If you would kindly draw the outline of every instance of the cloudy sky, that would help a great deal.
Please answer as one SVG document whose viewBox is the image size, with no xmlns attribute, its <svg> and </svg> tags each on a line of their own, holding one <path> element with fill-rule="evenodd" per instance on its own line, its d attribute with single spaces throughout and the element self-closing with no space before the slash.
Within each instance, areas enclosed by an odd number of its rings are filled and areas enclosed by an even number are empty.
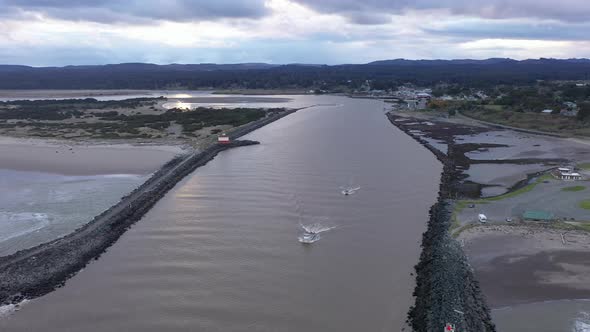
<svg viewBox="0 0 590 332">
<path fill-rule="evenodd" d="M 366 63 L 374 60 L 400 58 L 429 59 L 509 57 L 519 59 L 545 57 L 565 58 L 590 56 L 590 0 L 270 0 L 0 0 L 0 63 L 40 66 L 118 63 L 124 62 L 177 63 L 230 63 L 253 62 L 282 63 Z"/>
</svg>

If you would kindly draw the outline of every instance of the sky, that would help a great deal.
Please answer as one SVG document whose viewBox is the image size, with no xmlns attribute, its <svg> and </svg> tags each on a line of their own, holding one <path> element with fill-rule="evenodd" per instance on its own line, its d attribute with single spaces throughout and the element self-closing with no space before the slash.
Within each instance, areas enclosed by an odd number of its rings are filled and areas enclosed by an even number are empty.
<svg viewBox="0 0 590 332">
<path fill-rule="evenodd" d="M 481 59 L 495 57 L 508 57 L 516 59 L 539 58 L 590 58 L 590 0 L 270 0 L 4 0 L 0 0 L 0 64 L 16 64 L 36 66 L 86 65 L 131 62 L 164 63 L 234 63 L 261 62 L 277 64 L 296 63 L 330 64 L 363 63 L 378 60 L 402 58 L 413 59 Z"/>
</svg>

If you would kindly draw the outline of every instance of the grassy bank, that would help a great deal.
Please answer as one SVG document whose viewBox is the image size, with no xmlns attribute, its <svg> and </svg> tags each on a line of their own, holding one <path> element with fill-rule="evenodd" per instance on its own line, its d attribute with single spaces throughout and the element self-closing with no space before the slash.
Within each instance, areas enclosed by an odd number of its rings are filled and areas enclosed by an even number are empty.
<svg viewBox="0 0 590 332">
<path fill-rule="evenodd" d="M 511 191 L 502 195 L 484 198 L 477 202 L 481 203 L 481 201 L 488 202 L 497 201 L 505 199 L 514 197 L 531 191 L 540 183 L 553 179 L 551 175 L 547 173 L 539 177 L 533 182 L 523 187 L 513 191 Z"/>
<path fill-rule="evenodd" d="M 590 199 L 585 199 L 587 200 L 584 200 L 579 203 L 579 207 L 583 209 L 590 210 Z"/>
<path fill-rule="evenodd" d="M 79 139 L 154 139 L 170 137 L 175 139 L 182 138 L 190 139 L 207 137 L 233 127 L 238 127 L 284 109 L 237 108 L 225 109 L 197 108 L 192 110 L 171 109 L 167 110 L 160 106 L 166 100 L 162 98 L 145 98 L 114 101 L 100 101 L 89 99 L 20 101 L 0 103 L 0 134 L 10 136 Z"/>
<path fill-rule="evenodd" d="M 587 122 L 580 121 L 572 117 L 567 117 L 556 114 L 528 113 L 504 110 L 496 105 L 486 105 L 481 109 L 463 111 L 462 114 L 475 119 L 507 126 L 529 130 L 543 131 L 544 132 L 561 134 L 569 136 L 585 136 L 590 137 L 590 127 Z"/>
<path fill-rule="evenodd" d="M 587 188 L 584 186 L 572 186 L 570 187 L 566 187 L 561 189 L 562 191 L 571 192 L 576 192 L 585 190 Z"/>
<path fill-rule="evenodd" d="M 539 177 L 533 182 L 521 188 L 498 196 L 483 198 L 476 200 L 459 200 L 455 201 L 452 216 L 452 222 L 450 230 L 451 230 L 453 237 L 457 237 L 462 232 L 474 226 L 474 224 L 461 225 L 457 216 L 467 207 L 472 204 L 474 205 L 489 204 L 493 202 L 511 198 L 527 193 L 535 189 L 536 186 L 544 181 L 550 180 L 554 178 L 548 173 Z"/>
</svg>

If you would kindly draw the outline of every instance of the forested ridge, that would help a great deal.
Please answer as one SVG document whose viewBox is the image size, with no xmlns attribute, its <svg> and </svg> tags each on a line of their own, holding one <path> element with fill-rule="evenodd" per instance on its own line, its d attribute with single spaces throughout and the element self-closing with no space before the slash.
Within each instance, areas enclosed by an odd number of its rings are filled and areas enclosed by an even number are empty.
<svg viewBox="0 0 590 332">
<path fill-rule="evenodd" d="M 144 64 L 140 63 L 86 66 L 46 67 L 35 67 L 8 65 L 0 65 L 0 89 L 160 89 L 178 87 L 190 89 L 206 88 L 229 89 L 235 88 L 254 89 L 305 88 L 326 89 L 352 89 L 360 87 L 366 80 L 371 80 L 373 89 L 390 89 L 404 83 L 413 83 L 419 85 L 430 85 L 443 82 L 483 88 L 500 84 L 529 84 L 538 80 L 590 80 L 590 60 L 584 59 L 559 60 L 555 59 L 543 59 L 519 61 L 507 59 L 467 60 L 398 60 L 381 61 L 365 64 L 337 65 L 276 65 L 255 63 L 222 65 L 210 64 L 181 65 L 177 64 L 167 65 Z"/>
</svg>

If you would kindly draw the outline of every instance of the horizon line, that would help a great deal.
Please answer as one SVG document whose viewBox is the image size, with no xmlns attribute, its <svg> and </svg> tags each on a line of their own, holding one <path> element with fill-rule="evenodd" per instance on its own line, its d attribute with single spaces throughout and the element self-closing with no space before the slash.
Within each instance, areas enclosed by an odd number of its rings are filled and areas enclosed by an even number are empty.
<svg viewBox="0 0 590 332">
<path fill-rule="evenodd" d="M 260 62 L 255 61 L 245 62 L 218 63 L 214 62 L 186 63 L 180 63 L 176 62 L 166 63 L 138 62 L 105 63 L 99 64 L 74 64 L 58 66 L 53 66 L 49 65 L 43 66 L 20 64 L 0 63 L 0 66 L 27 67 L 30 68 L 57 68 L 78 67 L 101 66 L 124 65 L 143 65 L 166 66 L 171 66 L 176 65 L 180 66 L 201 65 L 215 65 L 219 66 L 244 65 L 288 66 L 334 66 L 357 65 L 367 65 L 375 63 L 393 61 L 424 62 L 446 61 L 450 62 L 455 61 L 479 61 L 500 60 L 516 62 L 539 61 L 545 60 L 564 61 L 590 61 L 590 58 L 581 57 L 581 58 L 550 58 L 543 57 L 535 58 L 517 59 L 506 57 L 493 57 L 489 58 L 429 58 L 418 58 L 414 59 L 406 58 L 382 59 L 363 63 L 341 63 L 337 64 L 315 63 L 305 63 L 301 62 L 291 63 L 282 63 Z"/>
</svg>

